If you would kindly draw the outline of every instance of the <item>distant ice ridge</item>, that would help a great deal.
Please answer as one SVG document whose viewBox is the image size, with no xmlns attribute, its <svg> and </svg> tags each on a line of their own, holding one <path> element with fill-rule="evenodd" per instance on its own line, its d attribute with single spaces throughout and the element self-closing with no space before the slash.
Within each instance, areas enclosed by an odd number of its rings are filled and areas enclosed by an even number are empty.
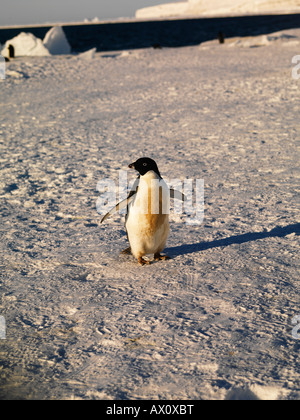
<svg viewBox="0 0 300 420">
<path fill-rule="evenodd" d="M 281 31 L 263 35 L 256 36 L 240 37 L 229 38 L 225 40 L 224 46 L 231 47 L 251 48 L 267 46 L 281 43 L 280 44 L 287 47 L 300 45 L 300 29 L 291 29 L 289 30 Z M 218 40 L 210 40 L 212 41 L 207 41 L 200 44 L 200 49 L 208 49 L 212 47 L 219 46 L 221 45 Z"/>
<path fill-rule="evenodd" d="M 209 2 L 205 0 L 189 0 L 184 2 L 170 3 L 145 8 L 137 10 L 136 14 L 136 18 L 159 18 L 177 16 L 186 16 L 190 15 L 201 16 L 224 15 L 235 15 L 256 13 L 269 12 L 282 12 L 287 13 L 296 11 L 300 12 L 300 4 L 299 0 L 258 0 L 247 2 L 244 0 L 210 0 Z"/>
<path fill-rule="evenodd" d="M 93 17 L 95 18 L 86 18 L 84 19 L 84 23 L 99 23 L 100 21 L 101 20 L 97 17 Z"/>
<path fill-rule="evenodd" d="M 35 36 L 31 33 L 20 32 L 20 34 L 6 42 L 0 54 L 5 57 L 9 57 L 9 53 L 8 48 L 10 45 L 14 47 L 14 53 L 15 57 L 22 56 L 47 56 L 59 54 L 71 54 L 71 48 L 68 42 L 63 30 L 61 26 L 55 26 L 48 31 L 43 41 Z"/>
</svg>

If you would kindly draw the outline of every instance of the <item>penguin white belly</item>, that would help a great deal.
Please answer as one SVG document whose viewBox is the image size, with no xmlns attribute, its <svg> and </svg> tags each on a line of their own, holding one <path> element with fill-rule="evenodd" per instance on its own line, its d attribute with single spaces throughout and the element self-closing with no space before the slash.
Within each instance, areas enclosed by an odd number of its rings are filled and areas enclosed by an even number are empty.
<svg viewBox="0 0 300 420">
<path fill-rule="evenodd" d="M 126 223 L 126 228 L 132 253 L 137 259 L 147 254 L 154 254 L 162 252 L 166 244 L 169 234 L 169 190 L 164 181 L 159 179 L 152 170 L 140 178 L 139 188 L 135 198 L 129 207 Z"/>
</svg>

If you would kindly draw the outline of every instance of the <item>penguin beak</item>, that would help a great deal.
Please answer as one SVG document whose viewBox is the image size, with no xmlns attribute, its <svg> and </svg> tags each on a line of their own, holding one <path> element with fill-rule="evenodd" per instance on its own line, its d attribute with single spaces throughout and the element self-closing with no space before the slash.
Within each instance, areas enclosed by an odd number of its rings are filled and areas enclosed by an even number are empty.
<svg viewBox="0 0 300 420">
<path fill-rule="evenodd" d="M 135 169 L 135 167 L 134 163 L 130 164 L 128 167 L 131 169 Z"/>
</svg>

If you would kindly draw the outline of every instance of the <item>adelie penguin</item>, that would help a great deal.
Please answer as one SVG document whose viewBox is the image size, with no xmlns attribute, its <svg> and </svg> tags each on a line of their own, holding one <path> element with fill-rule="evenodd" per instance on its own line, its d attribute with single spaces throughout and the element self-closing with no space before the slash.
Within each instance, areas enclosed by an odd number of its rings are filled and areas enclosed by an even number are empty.
<svg viewBox="0 0 300 420">
<path fill-rule="evenodd" d="M 150 264 L 150 261 L 144 259 L 144 255 L 153 254 L 156 261 L 169 259 L 169 257 L 160 254 L 164 249 L 168 238 L 170 229 L 169 224 L 169 210 L 170 198 L 176 198 L 185 201 L 184 195 L 176 190 L 170 189 L 162 178 L 158 168 L 156 162 L 150 158 L 144 157 L 129 165 L 129 168 L 137 170 L 139 175 L 133 186 L 131 191 L 126 199 L 120 203 L 102 218 L 101 223 L 111 215 L 120 210 L 127 207 L 127 212 L 125 222 L 126 231 L 130 247 L 121 252 L 127 254 L 131 253 L 138 261 L 140 265 Z"/>
</svg>

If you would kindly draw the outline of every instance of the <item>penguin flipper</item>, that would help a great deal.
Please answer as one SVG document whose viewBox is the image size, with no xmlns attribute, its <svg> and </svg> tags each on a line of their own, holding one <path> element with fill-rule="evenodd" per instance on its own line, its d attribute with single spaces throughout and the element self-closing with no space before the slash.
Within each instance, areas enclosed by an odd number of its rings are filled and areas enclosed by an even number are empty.
<svg viewBox="0 0 300 420">
<path fill-rule="evenodd" d="M 140 179 L 140 176 L 138 176 L 134 183 L 132 188 L 127 198 L 119 203 L 106 214 L 102 219 L 100 223 L 102 223 L 109 217 L 115 213 L 126 208 L 129 205 L 133 198 L 136 194 L 137 193 Z"/>
<path fill-rule="evenodd" d="M 170 189 L 170 197 L 174 199 L 174 198 L 180 200 L 184 202 L 185 200 L 186 202 L 186 198 L 185 195 L 178 191 L 173 189 Z"/>
<path fill-rule="evenodd" d="M 128 197 L 124 200 L 119 203 L 113 208 L 102 218 L 100 223 L 102 223 L 109 217 L 117 212 L 122 210 L 126 208 L 129 204 L 133 198 L 136 193 L 136 191 L 131 191 Z"/>
</svg>

